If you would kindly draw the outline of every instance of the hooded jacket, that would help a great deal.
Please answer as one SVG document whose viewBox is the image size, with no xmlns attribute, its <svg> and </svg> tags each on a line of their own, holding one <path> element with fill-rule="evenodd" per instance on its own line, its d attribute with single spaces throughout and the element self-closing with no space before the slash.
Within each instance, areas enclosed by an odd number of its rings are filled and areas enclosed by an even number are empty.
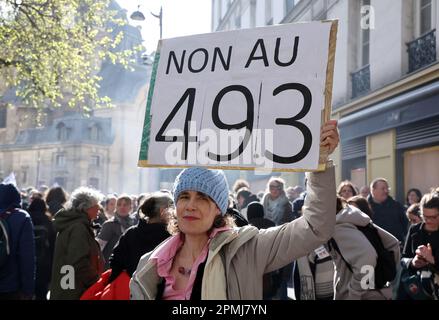
<svg viewBox="0 0 439 320">
<path fill-rule="evenodd" d="M 335 222 L 336 193 L 335 189 L 334 168 L 330 165 L 326 171 L 322 172 L 311 173 L 309 179 L 309 195 L 306 200 L 303 217 L 289 223 L 264 230 L 260 230 L 252 226 L 246 226 L 218 233 L 210 243 L 201 286 L 201 299 L 206 300 L 213 299 L 252 300 L 260 300 L 263 296 L 263 274 L 279 269 L 297 258 L 305 255 L 328 240 L 332 235 Z M 146 300 L 155 299 L 157 292 L 157 287 L 161 280 L 157 273 L 156 260 L 149 260 L 151 252 L 142 257 L 130 283 L 131 299 Z M 154 250 L 160 250 L 167 240 Z M 253 272 L 248 272 L 250 267 Z"/>
<path fill-rule="evenodd" d="M 11 184 L 0 184 L 0 213 L 5 220 L 9 227 L 10 249 L 10 257 L 4 266 L 0 270 L 0 293 L 21 293 L 28 297 L 33 296 L 35 285 L 35 255 L 33 225 L 30 215 L 26 211 L 19 209 L 21 197 L 15 186 Z"/>
<path fill-rule="evenodd" d="M 55 245 L 52 272 L 51 290 L 50 298 L 57 300 L 79 300 L 83 292 L 94 283 L 97 281 L 103 271 L 103 266 L 104 262 L 101 253 L 99 245 L 95 239 L 91 224 L 86 213 L 70 209 L 62 209 L 55 215 L 54 222 L 55 229 L 58 233 Z M 66 269 L 66 266 L 74 267 Z"/>
<path fill-rule="evenodd" d="M 335 300 L 366 300 L 391 299 L 391 288 L 384 288 L 380 290 L 370 290 L 362 288 L 362 280 L 368 273 L 363 266 L 370 266 L 375 268 L 377 259 L 377 254 L 373 246 L 362 232 L 355 227 L 358 226 L 365 226 L 372 222 L 369 216 L 352 206 L 349 205 L 338 213 L 336 219 L 335 231 L 333 237 L 336 242 L 343 257 L 352 266 L 353 274 L 349 269 L 338 252 L 335 250 L 331 250 L 331 254 L 335 263 L 335 274 L 334 278 Z M 393 235 L 378 226 L 374 225 L 377 230 L 380 237 L 385 248 L 393 252 L 396 265 L 398 265 L 400 257 L 399 242 Z"/>
</svg>

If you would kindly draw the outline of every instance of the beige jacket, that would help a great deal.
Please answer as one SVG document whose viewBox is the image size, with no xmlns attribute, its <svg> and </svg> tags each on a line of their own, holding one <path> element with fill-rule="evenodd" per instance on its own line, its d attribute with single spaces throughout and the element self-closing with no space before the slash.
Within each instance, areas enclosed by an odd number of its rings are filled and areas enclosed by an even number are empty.
<svg viewBox="0 0 439 320">
<path fill-rule="evenodd" d="M 294 260 L 307 254 L 331 238 L 334 229 L 336 212 L 336 196 L 334 172 L 334 167 L 329 163 L 327 171 L 308 174 L 308 194 L 304 205 L 303 216 L 289 223 L 264 230 L 259 230 L 251 225 L 219 233 L 210 243 L 208 256 L 202 281 L 202 299 L 258 299 L 262 299 L 262 282 L 263 274 L 279 269 Z M 157 286 L 160 281 L 154 260 L 148 260 L 152 253 L 148 253 L 142 257 L 130 283 L 131 299 L 142 300 L 156 299 Z M 155 249 L 159 251 L 163 244 Z"/>
<path fill-rule="evenodd" d="M 335 264 L 335 274 L 334 278 L 335 292 L 335 300 L 381 300 L 390 299 L 392 295 L 392 288 L 390 287 L 379 290 L 366 289 L 366 276 L 370 273 L 365 266 L 370 266 L 375 269 L 376 264 L 377 254 L 373 246 L 361 231 L 356 228 L 356 226 L 365 226 L 373 221 L 368 216 L 355 207 L 349 205 L 338 214 L 337 213 L 335 231 L 333 237 L 337 244 L 343 257 L 352 267 L 353 273 L 351 273 L 346 264 L 336 250 L 331 251 Z M 377 229 L 384 246 L 388 250 L 393 251 L 395 260 L 397 266 L 400 259 L 399 242 L 397 238 L 378 226 L 374 225 Z"/>
</svg>

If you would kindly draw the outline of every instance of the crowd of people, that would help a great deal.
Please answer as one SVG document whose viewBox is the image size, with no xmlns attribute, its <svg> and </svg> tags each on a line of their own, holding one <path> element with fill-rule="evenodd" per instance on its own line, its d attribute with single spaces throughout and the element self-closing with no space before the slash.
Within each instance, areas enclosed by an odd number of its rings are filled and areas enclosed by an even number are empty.
<svg viewBox="0 0 439 320">
<path fill-rule="evenodd" d="M 253 194 L 249 182 L 237 180 L 230 191 L 223 171 L 194 167 L 183 170 L 176 179 L 172 190 L 163 190 L 137 196 L 110 194 L 104 197 L 100 192 L 88 187 L 79 187 L 69 195 L 59 186 L 43 190 L 28 189 L 20 192 L 14 184 L 0 183 L 0 299 L 78 299 L 189 300 L 212 299 L 290 299 L 287 288 L 293 287 L 295 300 L 394 299 L 439 299 L 439 187 L 423 195 L 417 188 L 407 191 L 406 203 L 402 205 L 389 195 L 389 182 L 383 178 L 374 179 L 368 187 L 357 188 L 351 181 L 343 181 L 336 189 L 334 166 L 328 159 L 325 171 L 307 173 L 305 187 L 287 187 L 285 181 L 277 176 L 269 179 L 264 194 Z M 322 128 L 321 147 L 332 153 L 339 141 L 336 121 L 329 121 Z"/>
</svg>

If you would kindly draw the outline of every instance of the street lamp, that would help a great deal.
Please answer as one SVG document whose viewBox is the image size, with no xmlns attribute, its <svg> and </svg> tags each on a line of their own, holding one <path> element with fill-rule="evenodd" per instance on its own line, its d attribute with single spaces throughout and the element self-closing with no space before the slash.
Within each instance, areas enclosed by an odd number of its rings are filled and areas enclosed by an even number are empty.
<svg viewBox="0 0 439 320">
<path fill-rule="evenodd" d="M 143 14 L 140 10 L 140 4 L 138 7 L 138 10 L 133 12 L 130 17 L 133 20 L 139 21 L 143 21 L 145 20 L 145 16 Z"/>
<path fill-rule="evenodd" d="M 160 39 L 162 39 L 162 20 L 163 16 L 162 9 L 162 5 L 160 8 L 160 11 L 158 15 L 151 12 L 150 12 L 153 17 L 154 15 L 154 17 L 159 19 L 160 33 Z"/>
<path fill-rule="evenodd" d="M 140 5 L 139 5 L 137 10 L 132 13 L 130 17 L 133 20 L 139 21 L 143 21 L 145 20 L 145 16 L 143 14 L 140 10 Z M 152 16 L 159 19 L 160 33 L 160 39 L 162 39 L 162 20 L 163 16 L 162 7 L 160 7 L 160 11 L 159 14 L 155 14 L 151 12 L 150 12 Z"/>
</svg>

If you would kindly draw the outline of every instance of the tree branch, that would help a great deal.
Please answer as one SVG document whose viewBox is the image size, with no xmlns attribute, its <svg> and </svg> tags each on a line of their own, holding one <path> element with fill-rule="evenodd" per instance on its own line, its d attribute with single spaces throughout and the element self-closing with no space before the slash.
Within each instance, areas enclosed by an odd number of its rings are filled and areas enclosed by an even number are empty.
<svg viewBox="0 0 439 320">
<path fill-rule="evenodd" d="M 40 29 L 32 17 L 30 13 L 21 6 L 19 9 L 20 11 L 21 12 L 26 16 L 28 20 L 31 24 L 33 28 L 38 29 L 36 30 L 40 31 Z"/>
<path fill-rule="evenodd" d="M 16 66 L 21 62 L 19 61 L 7 61 L 1 58 L 0 59 L 0 67 L 6 66 L 4 67 L 12 66 Z"/>
</svg>

